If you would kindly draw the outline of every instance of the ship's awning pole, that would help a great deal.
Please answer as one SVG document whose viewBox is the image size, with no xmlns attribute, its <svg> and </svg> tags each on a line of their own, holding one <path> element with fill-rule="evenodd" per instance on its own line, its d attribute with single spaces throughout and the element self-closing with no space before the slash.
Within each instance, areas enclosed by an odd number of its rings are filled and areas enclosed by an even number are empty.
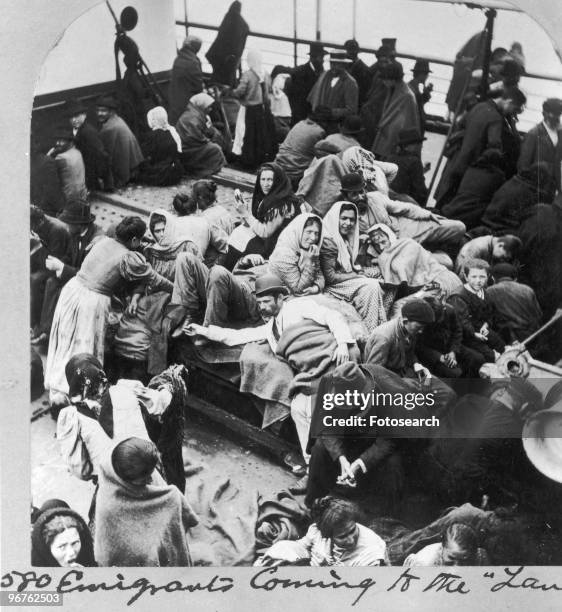
<svg viewBox="0 0 562 612">
<path fill-rule="evenodd" d="M 297 0 L 293 0 L 293 35 L 294 39 L 293 48 L 293 64 L 295 68 L 297 65 L 297 39 L 298 35 L 297 20 Z"/>
<path fill-rule="evenodd" d="M 184 12 L 185 32 L 186 37 L 188 34 L 188 4 L 187 0 L 184 0 Z"/>
<path fill-rule="evenodd" d="M 316 0 L 316 40 L 319 41 L 321 40 L 321 16 L 322 0 Z"/>
<path fill-rule="evenodd" d="M 353 0 L 352 7 L 352 38 L 356 40 L 356 36 L 357 14 L 357 0 Z"/>
</svg>

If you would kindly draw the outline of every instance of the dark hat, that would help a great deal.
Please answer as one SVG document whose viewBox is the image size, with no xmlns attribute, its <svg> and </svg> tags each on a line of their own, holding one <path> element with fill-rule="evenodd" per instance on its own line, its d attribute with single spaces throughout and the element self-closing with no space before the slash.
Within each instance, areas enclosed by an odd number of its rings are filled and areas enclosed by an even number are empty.
<svg viewBox="0 0 562 612">
<path fill-rule="evenodd" d="M 332 378 L 331 384 L 333 392 L 344 392 L 347 390 L 363 390 L 367 385 L 369 381 L 359 366 L 355 362 L 349 361 L 338 366 L 333 370 L 331 378 Z"/>
<path fill-rule="evenodd" d="M 283 283 L 279 277 L 271 273 L 266 273 L 256 279 L 255 286 L 255 292 L 256 296 L 267 295 L 267 294 L 280 292 L 285 294 L 289 293 L 288 289 L 283 284 Z"/>
<path fill-rule="evenodd" d="M 382 38 L 381 40 L 382 46 L 390 49 L 391 51 L 396 52 L 396 45 L 397 39 L 395 38 Z"/>
<path fill-rule="evenodd" d="M 401 63 L 394 60 L 387 65 L 380 68 L 380 78 L 383 79 L 394 80 L 398 81 L 402 79 L 404 75 L 403 67 Z"/>
<path fill-rule="evenodd" d="M 87 224 L 92 222 L 95 220 L 95 216 L 91 212 L 89 205 L 84 200 L 77 200 L 68 202 L 58 218 L 65 223 L 74 225 L 77 224 Z"/>
<path fill-rule="evenodd" d="M 543 112 L 551 113 L 557 115 L 562 115 L 562 99 L 552 98 L 548 98 L 550 99 L 545 100 L 542 107 Z"/>
<path fill-rule="evenodd" d="M 111 96 L 102 96 L 96 100 L 96 106 L 101 107 L 105 107 L 110 109 L 117 110 L 118 104 L 116 100 Z"/>
<path fill-rule="evenodd" d="M 394 49 L 390 47 L 385 45 L 381 45 L 377 50 L 375 54 L 377 58 L 378 59 L 382 57 L 389 57 L 394 58 L 396 54 L 395 50 Z"/>
<path fill-rule="evenodd" d="M 520 63 L 513 59 L 508 57 L 504 62 L 500 72 L 500 75 L 505 78 L 515 78 L 519 77 L 523 74 L 524 70 Z"/>
<path fill-rule="evenodd" d="M 423 323 L 433 323 L 435 320 L 434 312 L 430 305 L 423 299 L 414 299 L 405 303 L 402 309 L 402 317 L 408 320 Z"/>
<path fill-rule="evenodd" d="M 74 139 L 74 135 L 72 130 L 68 125 L 63 125 L 57 127 L 54 132 L 54 136 L 55 140 L 63 139 L 72 141 Z"/>
<path fill-rule="evenodd" d="M 353 172 L 344 175 L 341 179 L 341 190 L 345 192 L 357 192 L 362 191 L 365 187 L 365 182 L 363 178 L 360 173 Z"/>
<path fill-rule="evenodd" d="M 430 70 L 429 64 L 429 61 L 425 59 L 417 59 L 413 69 L 412 70 L 413 73 L 431 73 L 434 71 Z"/>
<path fill-rule="evenodd" d="M 423 142 L 426 138 L 421 136 L 416 128 L 408 128 L 400 130 L 399 134 L 399 138 L 398 145 L 405 146 L 411 144 Z"/>
<path fill-rule="evenodd" d="M 330 107 L 323 105 L 318 105 L 314 110 L 309 113 L 309 117 L 314 121 L 318 122 L 322 122 L 329 121 L 332 117 L 332 111 Z"/>
<path fill-rule="evenodd" d="M 364 131 L 360 117 L 356 115 L 349 115 L 344 118 L 340 130 L 342 134 L 346 135 L 350 135 L 362 133 Z"/>
<path fill-rule="evenodd" d="M 355 50 L 355 51 L 359 50 L 359 43 L 354 39 L 349 39 L 351 40 L 347 40 L 344 44 L 344 48 L 347 50 Z"/>
<path fill-rule="evenodd" d="M 505 263 L 499 263 L 494 265 L 491 270 L 491 274 L 496 280 L 507 277 L 512 278 L 517 278 L 517 271 L 516 267 L 511 264 L 503 262 Z"/>
<path fill-rule="evenodd" d="M 352 63 L 352 61 L 345 52 L 333 51 L 329 53 L 329 59 L 330 63 L 335 63 L 348 64 Z"/>
<path fill-rule="evenodd" d="M 311 43 L 309 46 L 309 50 L 308 55 L 312 57 L 317 57 L 326 55 L 328 53 L 324 48 L 322 44 L 318 42 L 314 42 L 316 43 Z"/>
<path fill-rule="evenodd" d="M 82 102 L 77 99 L 70 99 L 65 103 L 64 112 L 65 116 L 72 117 L 81 114 L 87 113 L 87 108 Z"/>
</svg>

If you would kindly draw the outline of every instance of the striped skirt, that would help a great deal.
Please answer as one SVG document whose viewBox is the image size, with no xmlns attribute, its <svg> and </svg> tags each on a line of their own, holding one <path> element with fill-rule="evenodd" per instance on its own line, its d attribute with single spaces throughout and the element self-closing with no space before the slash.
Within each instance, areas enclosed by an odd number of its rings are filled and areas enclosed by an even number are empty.
<svg viewBox="0 0 562 612">
<path fill-rule="evenodd" d="M 328 287 L 326 291 L 337 298 L 352 303 L 364 322 L 369 334 L 382 323 L 386 322 L 387 318 L 383 301 L 383 291 L 379 282 L 375 279 L 359 276 L 358 277 L 346 280 Z"/>
</svg>

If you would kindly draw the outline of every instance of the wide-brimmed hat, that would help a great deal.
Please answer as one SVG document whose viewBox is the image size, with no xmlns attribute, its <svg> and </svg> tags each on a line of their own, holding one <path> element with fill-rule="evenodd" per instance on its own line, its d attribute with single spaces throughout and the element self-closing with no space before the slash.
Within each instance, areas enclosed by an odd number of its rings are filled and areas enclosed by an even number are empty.
<svg viewBox="0 0 562 612">
<path fill-rule="evenodd" d="M 433 310 L 429 304 L 423 299 L 414 299 L 407 302 L 404 305 L 401 312 L 402 316 L 409 321 L 411 321 L 429 324 L 435 322 L 435 315 Z"/>
<path fill-rule="evenodd" d="M 429 61 L 425 59 L 417 59 L 415 64 L 412 70 L 413 73 L 431 73 L 434 71 L 430 70 Z"/>
<path fill-rule="evenodd" d="M 549 409 L 536 412 L 528 418 L 523 428 L 522 437 L 523 446 L 530 461 L 541 473 L 551 479 L 562 483 L 562 401 L 559 401 Z"/>
<path fill-rule="evenodd" d="M 340 130 L 342 134 L 347 135 L 352 135 L 361 133 L 364 131 L 360 117 L 356 115 L 349 115 L 344 118 Z"/>
<path fill-rule="evenodd" d="M 347 390 L 358 390 L 363 391 L 370 382 L 365 375 L 365 374 L 357 363 L 350 361 L 348 361 L 336 367 L 333 371 L 331 377 L 331 385 L 333 392 L 344 392 Z"/>
<path fill-rule="evenodd" d="M 420 143 L 426 140 L 426 138 L 420 135 L 419 131 L 415 128 L 408 128 L 400 130 L 399 135 L 398 146 L 405 146 L 409 144 Z"/>
<path fill-rule="evenodd" d="M 311 57 L 318 57 L 323 56 L 328 54 L 328 51 L 326 51 L 321 43 L 311 43 L 309 46 L 309 50 L 308 55 Z"/>
<path fill-rule="evenodd" d="M 343 175 L 341 179 L 341 190 L 345 192 L 357 192 L 362 191 L 365 187 L 365 182 L 361 174 L 354 172 Z"/>
<path fill-rule="evenodd" d="M 65 223 L 75 225 L 92 223 L 95 219 L 95 217 L 91 212 L 89 205 L 84 200 L 79 200 L 75 201 L 72 201 L 67 204 L 58 218 Z"/>
<path fill-rule="evenodd" d="M 345 52 L 337 51 L 332 51 L 329 55 L 329 59 L 330 63 L 351 64 L 352 60 L 349 58 Z"/>
<path fill-rule="evenodd" d="M 74 139 L 74 135 L 72 129 L 67 125 L 60 125 L 55 128 L 54 133 L 54 139 L 57 140 L 61 139 L 68 140 L 72 141 Z"/>
<path fill-rule="evenodd" d="M 288 289 L 283 283 L 279 277 L 271 273 L 266 273 L 256 279 L 255 286 L 255 292 L 256 296 L 264 295 L 272 293 L 276 293 L 280 292 L 286 294 L 290 293 Z"/>
<path fill-rule="evenodd" d="M 118 106 L 118 102 L 111 96 L 102 96 L 96 100 L 96 107 L 103 107 L 108 108 L 113 110 L 117 110 Z"/>
<path fill-rule="evenodd" d="M 69 99 L 65 104 L 64 108 L 64 112 L 65 116 L 70 117 L 77 116 L 75 115 L 83 114 L 87 113 L 87 108 L 82 102 L 77 99 Z"/>
</svg>

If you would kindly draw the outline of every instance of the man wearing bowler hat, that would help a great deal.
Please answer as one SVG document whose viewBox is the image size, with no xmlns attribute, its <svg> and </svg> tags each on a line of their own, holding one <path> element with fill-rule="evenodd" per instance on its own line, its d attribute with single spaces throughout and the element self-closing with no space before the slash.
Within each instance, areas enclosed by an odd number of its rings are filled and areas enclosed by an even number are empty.
<svg viewBox="0 0 562 612">
<path fill-rule="evenodd" d="M 232 329 L 213 325 L 203 326 L 192 323 L 184 328 L 186 334 L 193 336 L 197 335 L 210 340 L 232 346 L 252 342 L 267 340 L 272 352 L 276 355 L 279 342 L 284 331 L 306 320 L 311 320 L 327 329 L 334 337 L 336 346 L 333 356 L 333 362 L 338 365 L 359 357 L 358 350 L 350 330 L 343 316 L 339 313 L 321 305 L 308 297 L 287 298 L 289 291 L 278 277 L 271 273 L 266 273 L 256 279 L 255 288 L 255 297 L 251 294 L 251 299 L 256 306 L 264 323 L 257 327 L 250 327 L 239 329 Z M 293 398 L 291 404 L 291 415 L 295 423 L 304 459 L 307 463 L 309 457 L 306 451 L 308 440 L 312 406 L 311 396 L 298 393 Z M 306 477 L 294 488 L 299 491 L 304 491 L 306 487 Z"/>
<path fill-rule="evenodd" d="M 48 155 L 54 158 L 63 194 L 66 202 L 76 199 L 85 199 L 88 195 L 85 182 L 85 168 L 82 156 L 74 144 L 74 138 L 71 128 L 62 125 L 55 130 L 55 146 L 49 151 Z"/>
<path fill-rule="evenodd" d="M 431 94 L 433 90 L 433 84 L 430 83 L 426 85 L 427 78 L 432 71 L 428 61 L 424 59 L 418 59 L 415 64 L 412 70 L 413 74 L 413 79 L 407 84 L 414 94 L 418 108 L 420 119 L 421 132 L 422 136 L 425 132 L 426 118 L 424 106 L 431 98 Z"/>
<path fill-rule="evenodd" d="M 137 139 L 123 119 L 117 113 L 117 102 L 111 96 L 104 96 L 97 101 L 96 108 L 97 119 L 100 125 L 100 137 L 109 157 L 115 188 L 124 187 L 133 177 L 138 167 L 143 160 L 143 155 Z"/>
<path fill-rule="evenodd" d="M 536 162 L 546 162 L 556 182 L 557 191 L 562 190 L 561 179 L 562 153 L 562 129 L 560 120 L 562 113 L 562 99 L 551 98 L 544 101 L 542 108 L 543 121 L 532 128 L 527 134 L 522 144 L 518 164 L 518 171 L 526 170 Z"/>
<path fill-rule="evenodd" d="M 426 205 L 429 193 L 425 183 L 424 170 L 422 161 L 420 155 L 421 144 L 426 138 L 420 135 L 417 129 L 409 128 L 400 130 L 398 144 L 396 152 L 388 157 L 387 161 L 398 165 L 398 171 L 391 185 L 392 190 L 399 194 L 405 194 L 413 198 L 419 205 L 424 206 Z"/>
<path fill-rule="evenodd" d="M 86 177 L 86 187 L 90 190 L 96 190 L 100 188 L 111 189 L 111 179 L 109 171 L 109 157 L 101 140 L 98 130 L 86 120 L 87 114 L 87 107 L 77 99 L 68 100 L 65 106 L 65 114 L 68 118 L 73 132 L 76 147 L 82 155 L 85 167 Z"/>
<path fill-rule="evenodd" d="M 361 119 L 356 115 L 349 115 L 341 122 L 338 133 L 328 135 L 327 137 L 317 143 L 314 148 L 315 155 L 319 158 L 331 154 L 339 155 L 349 148 L 360 145 L 358 138 L 364 131 L 362 126 Z"/>
<path fill-rule="evenodd" d="M 327 53 L 324 49 L 321 43 L 311 43 L 309 50 L 309 60 L 306 64 L 300 65 L 293 69 L 290 80 L 286 85 L 285 89 L 290 103 L 292 114 L 292 126 L 306 118 L 311 108 L 307 100 L 309 94 L 317 80 L 323 71 L 323 63 L 324 57 Z"/>
<path fill-rule="evenodd" d="M 104 233 L 102 229 L 94 223 L 95 217 L 91 212 L 88 203 L 82 200 L 76 200 L 67 204 L 59 217 L 59 221 L 65 222 L 69 229 L 70 236 L 65 255 L 60 258 L 53 255 L 48 255 L 45 264 L 46 269 L 54 273 L 47 279 L 41 311 L 39 330 L 36 337 L 32 340 L 32 344 L 39 344 L 47 342 L 48 340 L 56 306 L 62 288 L 78 271 L 85 257 L 93 245 Z"/>
<path fill-rule="evenodd" d="M 328 134 L 337 132 L 339 122 L 349 115 L 357 114 L 358 108 L 358 85 L 354 78 L 348 73 L 348 69 L 352 62 L 345 52 L 332 51 L 330 55 L 330 70 L 322 74 L 316 82 L 309 95 L 308 100 L 314 110 L 322 105 L 331 109 L 331 119 L 328 125 Z"/>
</svg>

